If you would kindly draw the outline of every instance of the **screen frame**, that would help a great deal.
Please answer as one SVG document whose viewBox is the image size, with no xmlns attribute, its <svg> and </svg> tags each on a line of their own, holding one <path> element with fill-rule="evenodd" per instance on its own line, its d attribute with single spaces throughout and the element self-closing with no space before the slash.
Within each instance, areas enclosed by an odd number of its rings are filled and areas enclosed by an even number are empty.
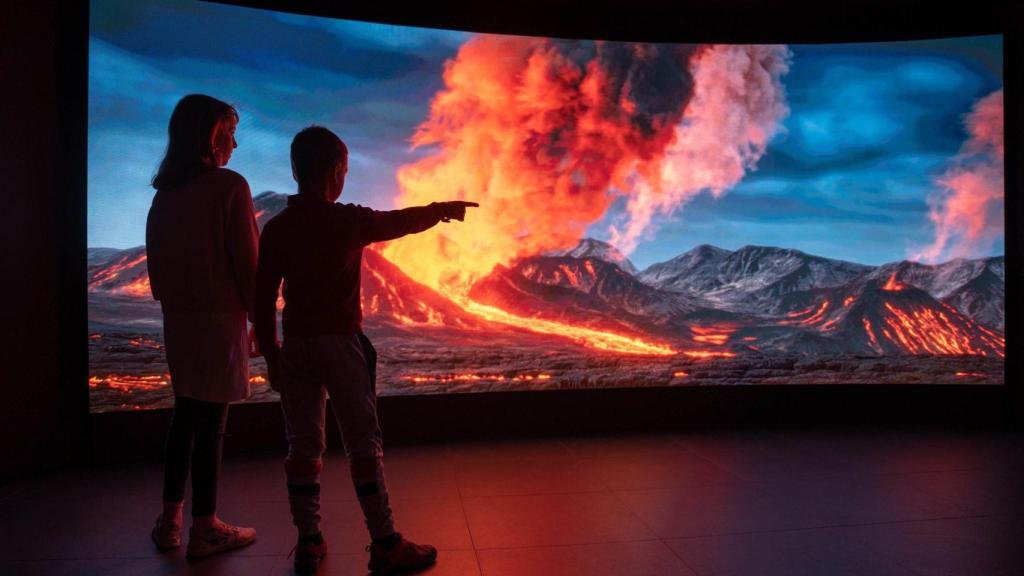
<svg viewBox="0 0 1024 576">
<path fill-rule="evenodd" d="M 1022 277 L 1018 262 L 1024 229 L 1008 225 L 1023 215 L 1016 194 L 1006 194 L 1006 383 L 1001 386 L 941 385 L 786 385 L 723 389 L 686 387 L 474 393 L 425 396 L 384 396 L 379 402 L 389 441 L 397 443 L 507 435 L 688 429 L 693 427 L 938 425 L 1007 426 L 1022 420 L 1019 349 L 1015 335 L 1021 313 L 1011 297 Z M 1022 30 L 1003 4 L 982 0 L 970 14 L 916 14 L 913 1 L 860 2 L 856 11 L 791 0 L 766 7 L 749 0 L 680 7 L 678 3 L 644 0 L 645 12 L 601 1 L 581 17 L 569 2 L 535 3 L 515 6 L 485 6 L 472 2 L 452 2 L 443 10 L 423 4 L 401 12 L 396 5 L 266 0 L 220 2 L 253 8 L 391 24 L 506 34 L 636 41 L 755 43 L 784 41 L 797 44 L 914 40 L 1002 33 L 1004 41 L 1004 89 L 1006 93 L 1006 190 L 1019 190 L 1022 153 L 1019 144 Z M 89 414 L 86 290 L 86 169 L 89 8 L 62 9 L 59 21 L 63 45 L 58 54 L 60 109 L 58 135 L 59 184 L 68 194 L 59 210 L 60 368 L 67 417 L 88 420 L 93 452 L 102 460 L 119 459 L 109 447 L 123 445 L 125 437 L 140 432 L 129 452 L 158 456 L 166 427 L 152 425 L 169 418 L 170 409 L 153 409 L 150 414 L 112 412 Z M 280 433 L 277 403 L 233 405 L 232 429 L 250 431 L 265 425 Z M 236 434 L 233 439 L 240 449 L 275 445 L 266 434 Z M 879 12 L 891 19 L 892 27 L 876 26 Z M 742 10 L 748 17 L 738 22 L 733 11 Z M 808 26 L 808 20 L 828 25 Z"/>
</svg>

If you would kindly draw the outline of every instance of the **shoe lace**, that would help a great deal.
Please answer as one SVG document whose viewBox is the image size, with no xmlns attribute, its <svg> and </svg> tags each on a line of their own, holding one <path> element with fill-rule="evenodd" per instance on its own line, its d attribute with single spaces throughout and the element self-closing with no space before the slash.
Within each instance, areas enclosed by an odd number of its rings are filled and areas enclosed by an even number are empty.
<svg viewBox="0 0 1024 576">
<path fill-rule="evenodd" d="M 298 544 L 294 545 L 289 553 L 286 558 L 286 559 L 290 559 L 294 553 L 295 553 L 298 547 Z"/>
</svg>

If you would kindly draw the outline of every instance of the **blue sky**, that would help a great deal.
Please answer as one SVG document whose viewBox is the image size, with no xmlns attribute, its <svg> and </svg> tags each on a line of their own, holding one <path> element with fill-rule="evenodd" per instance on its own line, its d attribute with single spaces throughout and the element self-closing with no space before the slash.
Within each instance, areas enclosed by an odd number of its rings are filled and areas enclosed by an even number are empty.
<svg viewBox="0 0 1024 576">
<path fill-rule="evenodd" d="M 349 177 L 342 200 L 382 209 L 393 208 L 396 169 L 426 153 L 410 151 L 407 139 L 427 115 L 430 99 L 442 86 L 442 67 L 470 34 L 314 18 L 198 2 L 135 2 L 94 0 L 90 19 L 88 245 L 126 248 L 144 243 L 144 221 L 153 193 L 148 183 L 165 147 L 167 118 L 182 95 L 202 91 L 232 103 L 239 109 L 238 148 L 229 166 L 246 176 L 254 194 L 264 191 L 295 192 L 287 154 L 292 134 L 312 122 L 333 128 L 348 143 L 351 153 Z M 1002 40 L 993 36 L 932 41 L 875 44 L 791 45 L 794 61 L 784 81 L 791 112 L 756 170 L 718 200 L 703 193 L 672 216 L 658 221 L 658 233 L 638 247 L 631 258 L 641 268 L 706 242 L 732 249 L 748 244 L 775 245 L 870 264 L 899 260 L 931 239 L 926 200 L 934 182 L 966 138 L 961 119 L 976 100 L 1002 86 Z M 600 239 L 621 205 L 589 229 Z M 1001 241 L 978 256 L 1004 253 Z"/>
</svg>

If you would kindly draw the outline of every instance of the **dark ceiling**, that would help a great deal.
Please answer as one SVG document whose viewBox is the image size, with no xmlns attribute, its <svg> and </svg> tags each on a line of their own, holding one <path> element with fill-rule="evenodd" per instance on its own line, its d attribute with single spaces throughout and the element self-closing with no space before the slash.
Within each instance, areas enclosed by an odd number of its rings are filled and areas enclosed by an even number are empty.
<svg viewBox="0 0 1024 576">
<path fill-rule="evenodd" d="M 592 0 L 587 2 L 564 0 L 521 0 L 514 2 L 495 2 L 464 0 L 437 2 L 380 0 L 360 3 L 316 0 L 229 0 L 225 3 L 311 14 L 390 23 L 489 32 L 566 37 L 626 40 L 708 42 L 777 42 L 800 43 L 897 40 L 1007 32 L 1013 25 L 1018 31 L 1024 16 L 1020 3 L 1007 0 L 973 0 L 957 2 L 906 0 L 786 0 L 766 1 L 744 0 Z"/>
</svg>

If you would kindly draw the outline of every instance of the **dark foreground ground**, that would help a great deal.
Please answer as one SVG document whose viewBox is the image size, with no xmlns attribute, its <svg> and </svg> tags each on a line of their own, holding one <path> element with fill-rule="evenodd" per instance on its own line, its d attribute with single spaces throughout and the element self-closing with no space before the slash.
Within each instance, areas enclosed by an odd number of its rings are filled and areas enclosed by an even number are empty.
<svg viewBox="0 0 1024 576">
<path fill-rule="evenodd" d="M 1019 433 L 936 431 L 803 431 L 696 432 L 655 436 L 570 437 L 479 443 L 460 442 L 385 449 L 385 466 L 398 529 L 411 539 L 433 543 L 439 550 L 438 565 L 423 574 L 434 576 L 824 576 L 1014 576 L 1024 573 L 1024 522 L 1024 442 Z M 167 576 L 183 574 L 269 576 L 291 575 L 290 551 L 294 542 L 280 453 L 226 459 L 221 481 L 219 514 L 227 520 L 255 527 L 259 536 L 253 546 L 190 565 L 181 550 L 158 554 L 147 536 L 159 509 L 162 470 L 157 463 L 75 469 L 0 486 L 0 574 L 27 576 Z M 343 454 L 327 453 L 323 481 L 323 531 L 330 551 L 320 575 L 366 575 L 367 538 Z"/>
</svg>

